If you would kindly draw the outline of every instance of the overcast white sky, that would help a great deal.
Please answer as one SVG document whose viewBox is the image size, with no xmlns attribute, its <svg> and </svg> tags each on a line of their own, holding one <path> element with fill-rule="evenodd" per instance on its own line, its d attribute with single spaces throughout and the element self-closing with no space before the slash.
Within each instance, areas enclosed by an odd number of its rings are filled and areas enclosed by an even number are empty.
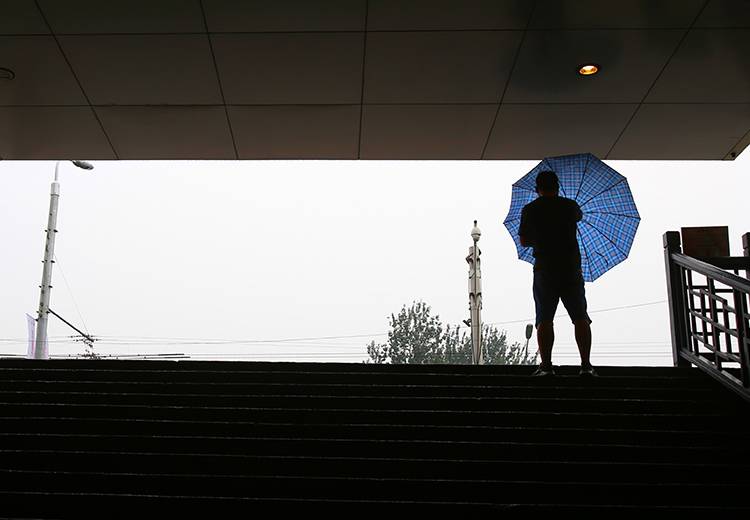
<svg viewBox="0 0 750 520">
<path fill-rule="evenodd" d="M 525 324 L 533 319 L 531 265 L 517 260 L 513 243 L 502 223 L 510 203 L 511 185 L 539 161 L 358 161 L 189 161 L 99 162 L 91 173 L 61 164 L 61 195 L 51 309 L 99 338 L 97 352 L 122 354 L 185 352 L 196 358 L 280 360 L 361 361 L 367 358 L 365 346 L 370 340 L 384 341 L 388 316 L 414 300 L 425 300 L 445 323 L 457 324 L 468 317 L 467 262 L 472 222 L 476 218 L 482 231 L 483 320 L 507 330 L 510 340 L 523 341 Z M 661 235 L 682 226 L 729 225 L 732 254 L 741 255 L 741 234 L 750 230 L 747 214 L 747 194 L 750 190 L 750 152 L 731 162 L 677 162 L 607 161 L 629 179 L 642 219 L 629 259 L 587 287 L 594 339 L 592 359 L 595 364 L 668 365 L 671 359 Z M 0 353 L 24 355 L 26 348 L 26 312 L 36 317 L 49 195 L 55 162 L 1 162 L 0 167 L 0 284 Z M 555 364 L 578 363 L 569 319 L 556 319 Z M 74 332 L 50 317 L 51 355 L 82 353 L 83 347 L 66 338 Z"/>
</svg>

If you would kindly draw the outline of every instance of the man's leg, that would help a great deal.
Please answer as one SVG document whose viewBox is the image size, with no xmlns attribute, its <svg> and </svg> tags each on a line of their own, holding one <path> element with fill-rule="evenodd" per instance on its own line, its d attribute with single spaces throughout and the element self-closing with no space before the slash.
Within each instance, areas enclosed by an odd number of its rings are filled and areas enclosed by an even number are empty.
<svg viewBox="0 0 750 520">
<path fill-rule="evenodd" d="M 552 370 L 552 351 L 554 340 L 554 334 L 553 321 L 559 299 L 556 289 L 548 273 L 534 270 L 534 277 L 533 290 L 536 312 L 537 340 L 541 362 L 541 368 L 548 370 Z"/>
<path fill-rule="evenodd" d="M 566 284 L 562 296 L 563 303 L 569 314 L 574 325 L 576 343 L 578 347 L 581 359 L 581 375 L 595 375 L 591 367 L 590 356 L 592 338 L 590 325 L 591 321 L 587 311 L 587 303 L 585 295 L 585 289 L 582 274 L 579 272 Z"/>
<path fill-rule="evenodd" d="M 592 342 L 590 324 L 588 319 L 579 319 L 574 322 L 575 334 L 576 343 L 577 343 L 581 359 L 581 366 L 586 367 L 591 366 L 590 360 L 591 340 Z"/>
<path fill-rule="evenodd" d="M 554 341 L 554 332 L 553 321 L 544 321 L 539 323 L 537 329 L 537 339 L 539 351 L 541 359 L 541 366 L 545 368 L 550 368 L 552 365 L 552 352 Z"/>
</svg>

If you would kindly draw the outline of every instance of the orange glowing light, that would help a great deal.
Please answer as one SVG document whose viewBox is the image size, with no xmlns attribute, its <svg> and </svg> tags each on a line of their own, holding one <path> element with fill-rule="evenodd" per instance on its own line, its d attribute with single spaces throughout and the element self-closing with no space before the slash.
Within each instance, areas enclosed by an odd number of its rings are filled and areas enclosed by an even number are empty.
<svg viewBox="0 0 750 520">
<path fill-rule="evenodd" d="M 579 67 L 578 72 L 580 75 L 587 76 L 596 74 L 599 70 L 599 66 L 595 64 L 584 64 Z"/>
</svg>

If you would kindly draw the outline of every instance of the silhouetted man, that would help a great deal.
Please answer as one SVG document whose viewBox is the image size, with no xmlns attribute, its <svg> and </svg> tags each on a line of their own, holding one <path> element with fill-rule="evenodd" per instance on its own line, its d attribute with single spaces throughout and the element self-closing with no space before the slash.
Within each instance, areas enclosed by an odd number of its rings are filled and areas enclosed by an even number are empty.
<svg viewBox="0 0 750 520">
<path fill-rule="evenodd" d="M 559 301 L 562 300 L 575 327 L 575 336 L 581 358 L 580 376 L 596 376 L 590 362 L 591 332 L 581 268 L 581 260 L 577 237 L 577 223 L 582 217 L 582 212 L 576 201 L 558 196 L 559 182 L 557 175 L 551 171 L 541 171 L 536 178 L 536 190 L 540 197 L 523 207 L 519 233 L 522 247 L 533 247 L 535 260 L 534 267 L 533 292 L 536 310 L 537 341 L 542 362 L 533 375 L 542 376 L 554 375 L 552 360 L 552 351 L 554 340 L 553 320 Z"/>
</svg>

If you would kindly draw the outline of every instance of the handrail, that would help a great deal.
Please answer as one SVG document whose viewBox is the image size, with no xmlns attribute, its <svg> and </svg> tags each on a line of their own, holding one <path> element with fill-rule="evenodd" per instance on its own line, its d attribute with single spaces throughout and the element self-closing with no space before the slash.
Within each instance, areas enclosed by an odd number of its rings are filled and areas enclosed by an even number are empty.
<svg viewBox="0 0 750 520">
<path fill-rule="evenodd" d="M 714 279 L 719 282 L 746 293 L 750 293 L 750 280 L 728 272 L 705 261 L 685 255 L 681 253 L 671 253 L 671 257 L 675 263 L 679 265 Z M 731 258 L 741 258 L 745 261 L 745 257 L 728 257 Z M 744 265 L 739 269 L 745 269 Z"/>
<path fill-rule="evenodd" d="M 744 257 L 695 258 L 682 253 L 680 233 L 672 231 L 664 234 L 664 250 L 673 358 L 675 366 L 694 366 L 750 402 L 750 293 L 750 279 L 731 273 L 727 269 L 737 272 L 743 270 L 750 277 L 750 233 L 743 235 Z M 695 276 L 705 280 L 694 281 Z M 731 295 L 723 298 L 720 294 Z"/>
<path fill-rule="evenodd" d="M 735 270 L 750 270 L 750 257 L 744 256 L 730 256 L 726 257 L 714 257 L 706 258 L 694 257 L 698 260 L 722 269 Z"/>
</svg>

